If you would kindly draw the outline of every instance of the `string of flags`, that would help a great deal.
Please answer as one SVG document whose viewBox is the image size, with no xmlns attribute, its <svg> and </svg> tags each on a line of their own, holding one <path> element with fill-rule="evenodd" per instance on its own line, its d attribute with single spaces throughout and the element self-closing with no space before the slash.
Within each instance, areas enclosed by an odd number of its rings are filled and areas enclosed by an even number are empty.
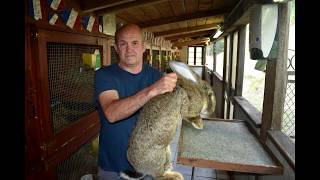
<svg viewBox="0 0 320 180">
<path fill-rule="evenodd" d="M 60 19 L 61 19 L 63 23 L 67 26 L 72 29 L 77 29 L 81 27 L 81 26 L 85 29 L 90 32 L 98 32 L 103 33 L 102 16 L 99 16 L 99 18 L 97 18 L 91 15 L 87 16 L 80 16 L 78 11 L 73 8 L 67 7 L 64 1 L 64 0 L 28 0 L 29 1 L 28 5 L 29 15 L 30 16 L 37 20 L 43 19 L 44 4 L 45 5 L 49 6 L 52 10 L 48 10 L 48 18 L 49 24 L 53 25 L 57 24 L 59 18 Z M 45 3 L 45 1 L 48 3 L 46 5 Z"/>
<path fill-rule="evenodd" d="M 41 8 L 40 0 L 29 0 L 28 4 L 29 14 L 31 16 L 36 20 L 42 19 L 42 15 Z"/>
</svg>

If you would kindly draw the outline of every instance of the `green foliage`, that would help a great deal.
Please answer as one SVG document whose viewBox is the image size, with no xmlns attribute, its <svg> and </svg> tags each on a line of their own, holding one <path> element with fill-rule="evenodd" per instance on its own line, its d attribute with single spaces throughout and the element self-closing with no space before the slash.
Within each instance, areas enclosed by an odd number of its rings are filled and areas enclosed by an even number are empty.
<svg viewBox="0 0 320 180">
<path fill-rule="evenodd" d="M 207 56 L 213 56 L 213 45 L 210 45 L 206 46 L 206 52 Z"/>
<path fill-rule="evenodd" d="M 213 47 L 213 52 L 216 54 L 218 54 L 224 51 L 224 41 L 222 40 L 220 40 L 216 42 Z"/>
<path fill-rule="evenodd" d="M 294 25 L 295 23 L 295 0 L 293 0 L 289 2 L 290 14 L 290 25 Z"/>
</svg>

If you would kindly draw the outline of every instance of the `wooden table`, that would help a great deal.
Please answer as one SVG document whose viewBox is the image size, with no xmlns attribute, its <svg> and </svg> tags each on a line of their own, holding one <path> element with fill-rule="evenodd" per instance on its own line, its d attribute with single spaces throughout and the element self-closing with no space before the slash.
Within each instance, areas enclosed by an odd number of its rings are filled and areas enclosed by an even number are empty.
<svg viewBox="0 0 320 180">
<path fill-rule="evenodd" d="M 178 152 L 177 163 L 189 166 L 196 167 L 211 168 L 219 170 L 260 174 L 283 174 L 283 168 L 279 161 L 270 153 L 266 146 L 262 145 L 259 141 L 249 130 L 245 121 L 237 120 L 228 121 L 204 120 L 204 129 L 200 130 L 193 128 L 190 124 L 183 122 L 179 142 L 179 148 Z"/>
</svg>

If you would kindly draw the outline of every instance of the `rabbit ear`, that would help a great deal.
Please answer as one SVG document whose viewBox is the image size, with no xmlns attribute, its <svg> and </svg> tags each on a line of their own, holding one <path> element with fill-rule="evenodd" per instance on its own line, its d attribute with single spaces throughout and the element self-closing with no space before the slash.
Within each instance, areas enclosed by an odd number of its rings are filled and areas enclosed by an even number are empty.
<svg viewBox="0 0 320 180">
<path fill-rule="evenodd" d="M 183 78 L 190 80 L 195 83 L 199 83 L 196 76 L 195 75 L 192 71 L 192 70 L 189 66 L 184 63 L 176 61 L 169 61 L 169 65 L 172 70 L 176 73 Z"/>
</svg>

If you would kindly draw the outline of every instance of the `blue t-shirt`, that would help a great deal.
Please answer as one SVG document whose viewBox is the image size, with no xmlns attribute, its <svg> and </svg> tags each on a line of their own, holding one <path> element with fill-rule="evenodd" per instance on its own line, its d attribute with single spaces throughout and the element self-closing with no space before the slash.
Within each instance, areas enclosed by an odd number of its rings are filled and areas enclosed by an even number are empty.
<svg viewBox="0 0 320 180">
<path fill-rule="evenodd" d="M 123 170 L 133 170 L 132 166 L 128 162 L 126 154 L 129 139 L 133 127 L 137 120 L 139 111 L 138 111 L 126 119 L 113 123 L 109 123 L 104 114 L 98 100 L 100 93 L 107 90 L 117 90 L 120 99 L 133 95 L 152 84 L 160 78 L 160 72 L 148 65 L 144 64 L 141 72 L 137 74 L 133 74 L 120 68 L 118 64 L 113 64 L 109 66 L 100 68 L 96 73 L 95 80 L 95 101 L 97 104 L 101 127 L 99 138 L 99 153 L 98 164 L 104 171 L 110 171 L 119 172 Z"/>
</svg>

